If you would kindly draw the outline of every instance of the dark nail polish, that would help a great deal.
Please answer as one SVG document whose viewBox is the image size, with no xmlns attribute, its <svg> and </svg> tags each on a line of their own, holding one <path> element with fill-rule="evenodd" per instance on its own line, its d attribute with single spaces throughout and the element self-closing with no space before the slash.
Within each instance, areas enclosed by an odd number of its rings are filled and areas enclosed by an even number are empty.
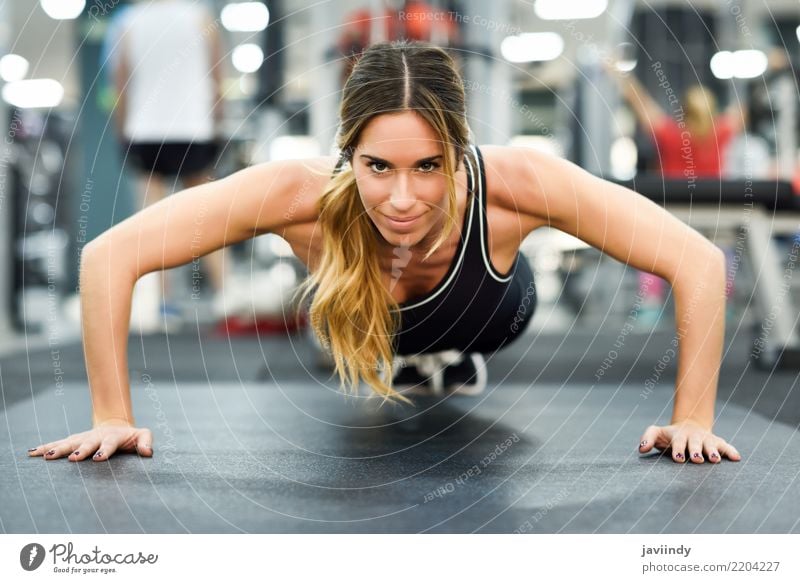
<svg viewBox="0 0 800 583">
<path fill-rule="evenodd" d="M 683 459 L 683 457 L 684 457 L 682 453 L 677 453 L 675 457 L 679 459 Z"/>
<path fill-rule="evenodd" d="M 96 458 L 101 457 L 103 453 L 102 451 L 98 451 L 94 456 Z"/>
<path fill-rule="evenodd" d="M 718 456 L 719 455 L 715 453 L 711 453 L 710 456 L 710 458 L 716 459 Z"/>
<path fill-rule="evenodd" d="M 695 458 L 701 458 L 701 455 L 698 453 L 694 453 L 693 456 Z"/>
<path fill-rule="evenodd" d="M 80 454 L 80 452 L 79 451 L 75 451 L 74 450 L 73 455 L 77 455 L 76 456 Z"/>
<path fill-rule="evenodd" d="M 29 447 L 28 452 L 32 452 L 37 450 L 39 448 L 37 448 L 33 447 L 35 448 L 30 448 Z"/>
<path fill-rule="evenodd" d="M 46 455 L 54 455 L 55 451 L 53 450 L 51 450 L 47 452 Z"/>
<path fill-rule="evenodd" d="M 642 447 L 646 445 L 647 443 L 647 441 L 643 441 L 640 443 L 640 447 Z"/>
</svg>

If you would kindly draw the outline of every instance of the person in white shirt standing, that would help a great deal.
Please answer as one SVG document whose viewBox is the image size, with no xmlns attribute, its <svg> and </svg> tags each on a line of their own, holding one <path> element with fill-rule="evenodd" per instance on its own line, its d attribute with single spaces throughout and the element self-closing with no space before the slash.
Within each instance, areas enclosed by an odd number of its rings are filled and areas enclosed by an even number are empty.
<svg viewBox="0 0 800 583">
<path fill-rule="evenodd" d="M 181 180 L 186 189 L 208 182 L 219 151 L 217 140 L 221 117 L 221 73 L 222 51 L 218 26 L 202 2 L 195 0 L 145 0 L 128 8 L 118 34 L 116 66 L 114 78 L 118 99 L 114 114 L 117 130 L 125 148 L 125 159 L 136 169 L 139 195 L 139 209 L 160 201 Z M 214 314 L 222 316 L 221 292 L 224 278 L 223 250 L 202 258 L 215 292 Z M 161 302 L 161 317 L 180 316 L 179 310 L 168 302 Z M 202 209 L 198 209 L 197 228 L 202 229 Z"/>
</svg>

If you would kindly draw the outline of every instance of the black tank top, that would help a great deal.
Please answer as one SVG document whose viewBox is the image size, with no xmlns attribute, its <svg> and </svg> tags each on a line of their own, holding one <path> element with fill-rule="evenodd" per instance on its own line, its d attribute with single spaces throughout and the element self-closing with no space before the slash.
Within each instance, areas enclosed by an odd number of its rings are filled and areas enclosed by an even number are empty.
<svg viewBox="0 0 800 583">
<path fill-rule="evenodd" d="M 395 353 L 399 355 L 419 354 L 454 349 L 466 352 L 492 352 L 506 345 L 523 331 L 531 319 L 536 305 L 535 285 L 532 271 L 525 258 L 519 251 L 509 273 L 500 274 L 491 263 L 488 244 L 488 226 L 486 208 L 486 183 L 483 157 L 477 146 L 470 144 L 464 157 L 469 181 L 468 200 L 459 245 L 446 275 L 427 295 L 399 305 L 401 325 L 394 338 Z"/>
</svg>

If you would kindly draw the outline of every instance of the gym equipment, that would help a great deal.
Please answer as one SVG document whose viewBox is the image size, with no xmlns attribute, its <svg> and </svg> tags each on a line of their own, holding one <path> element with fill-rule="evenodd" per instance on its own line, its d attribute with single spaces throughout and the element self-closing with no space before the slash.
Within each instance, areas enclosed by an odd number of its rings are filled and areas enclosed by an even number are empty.
<svg viewBox="0 0 800 583">
<path fill-rule="evenodd" d="M 752 295 L 754 311 L 761 324 L 754 331 L 753 348 L 749 354 L 756 366 L 767 369 L 778 368 L 800 369 L 800 339 L 795 328 L 799 313 L 788 289 L 797 256 L 789 255 L 790 263 L 785 269 L 773 236 L 784 234 L 795 235 L 800 224 L 800 205 L 790 183 L 783 181 L 767 181 L 702 179 L 668 180 L 657 177 L 646 177 L 619 183 L 651 199 L 697 230 L 713 233 L 726 229 L 738 231 L 737 246 L 750 262 L 755 279 L 755 288 Z"/>
</svg>

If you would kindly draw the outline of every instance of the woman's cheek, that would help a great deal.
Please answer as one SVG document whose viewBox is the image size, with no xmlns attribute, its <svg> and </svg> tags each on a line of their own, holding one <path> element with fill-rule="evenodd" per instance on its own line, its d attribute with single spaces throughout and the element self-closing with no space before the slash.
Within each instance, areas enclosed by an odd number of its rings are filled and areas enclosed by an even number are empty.
<svg viewBox="0 0 800 583">
<path fill-rule="evenodd" d="M 363 193 L 361 198 L 364 206 L 367 211 L 371 212 L 375 209 L 380 206 L 380 196 L 371 195 L 370 193 Z"/>
</svg>

